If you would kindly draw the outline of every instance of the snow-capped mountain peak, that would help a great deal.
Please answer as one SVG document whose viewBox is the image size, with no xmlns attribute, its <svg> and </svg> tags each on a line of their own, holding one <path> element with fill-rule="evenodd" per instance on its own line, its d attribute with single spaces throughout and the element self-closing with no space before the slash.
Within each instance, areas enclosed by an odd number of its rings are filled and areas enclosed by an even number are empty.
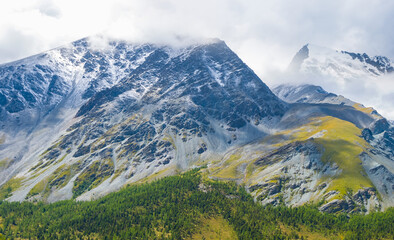
<svg viewBox="0 0 394 240">
<path fill-rule="evenodd" d="M 390 73 L 394 71 L 394 65 L 392 61 L 386 57 L 382 56 L 377 56 L 371 57 L 364 53 L 363 54 L 344 51 L 339 51 L 324 47 L 312 44 L 304 45 L 295 56 L 289 66 L 290 70 L 294 71 L 298 71 L 306 73 L 314 73 L 319 72 L 328 75 L 339 77 L 348 77 L 364 75 L 371 76 L 381 76 L 379 75 Z"/>
</svg>

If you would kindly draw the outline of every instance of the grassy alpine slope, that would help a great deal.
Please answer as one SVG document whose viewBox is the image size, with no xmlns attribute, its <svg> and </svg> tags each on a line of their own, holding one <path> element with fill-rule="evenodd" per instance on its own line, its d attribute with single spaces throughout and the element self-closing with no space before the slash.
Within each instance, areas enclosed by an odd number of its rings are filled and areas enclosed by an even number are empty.
<svg viewBox="0 0 394 240">
<path fill-rule="evenodd" d="M 203 179 L 199 169 L 195 169 L 180 175 L 168 177 L 149 183 L 132 185 L 98 200 L 86 202 L 77 202 L 72 200 L 62 201 L 52 204 L 21 202 L 23 203 L 0 202 L 0 239 L 161 239 L 344 239 L 394 239 L 394 209 L 390 209 L 385 212 L 374 213 L 367 215 L 341 215 L 323 214 L 312 206 L 293 208 L 283 206 L 275 207 L 264 207 L 254 202 L 252 198 L 243 187 L 231 182 L 221 182 Z"/>
</svg>

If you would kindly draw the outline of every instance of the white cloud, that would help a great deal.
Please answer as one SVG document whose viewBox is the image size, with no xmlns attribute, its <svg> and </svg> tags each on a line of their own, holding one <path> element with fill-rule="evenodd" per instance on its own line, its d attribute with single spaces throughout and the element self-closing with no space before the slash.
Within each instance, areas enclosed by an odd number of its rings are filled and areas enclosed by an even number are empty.
<svg viewBox="0 0 394 240">
<path fill-rule="evenodd" d="M 48 16 L 56 18 L 60 18 L 61 16 L 61 11 L 57 5 L 53 2 L 55 1 L 48 0 L 44 0 L 40 2 L 38 8 L 40 12 L 41 13 Z"/>
</svg>

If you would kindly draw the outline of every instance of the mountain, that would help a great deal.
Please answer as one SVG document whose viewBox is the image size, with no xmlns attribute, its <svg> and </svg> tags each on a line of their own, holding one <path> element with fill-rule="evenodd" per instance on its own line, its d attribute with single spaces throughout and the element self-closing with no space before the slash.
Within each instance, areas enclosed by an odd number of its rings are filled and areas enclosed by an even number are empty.
<svg viewBox="0 0 394 240">
<path fill-rule="evenodd" d="M 363 54 L 344 51 L 338 51 L 314 45 L 307 44 L 295 55 L 289 67 L 289 71 L 299 80 L 313 84 L 319 83 L 331 89 L 335 88 L 338 91 L 357 100 L 365 100 L 367 104 L 372 104 L 389 113 L 392 108 L 390 104 L 386 104 L 388 100 L 387 96 L 391 94 L 390 89 L 390 81 L 393 75 L 394 65 L 392 61 L 386 57 L 382 56 L 371 57 L 364 53 Z M 369 143 L 369 151 L 362 152 L 360 158 L 367 173 L 374 183 L 375 188 L 380 192 L 384 192 L 391 196 L 394 182 L 394 172 L 393 125 L 373 108 L 367 108 L 360 104 L 350 100 L 342 96 L 327 92 L 318 86 L 307 84 L 296 85 L 288 84 L 276 87 L 273 91 L 283 100 L 290 103 L 335 104 L 351 106 L 356 109 L 367 113 L 374 118 L 373 123 L 363 128 L 362 133 L 363 138 Z M 388 197 L 387 200 L 392 205 L 392 197 Z M 383 89 L 387 89 L 387 94 L 384 93 Z"/>
<path fill-rule="evenodd" d="M 321 87 L 308 84 L 300 85 L 291 85 L 287 84 L 278 86 L 272 91 L 284 101 L 297 105 L 302 104 L 311 104 L 322 109 L 319 111 L 327 111 L 326 107 L 336 105 L 339 107 L 350 107 L 357 111 L 367 113 L 370 119 L 358 116 L 348 110 L 335 117 L 345 120 L 349 122 L 353 122 L 362 130 L 360 135 L 365 141 L 366 147 L 363 151 L 359 152 L 358 157 L 364 169 L 372 182 L 374 187 L 368 190 L 369 193 L 359 192 L 352 197 L 354 198 L 364 194 L 369 195 L 372 189 L 378 190 L 386 200 L 386 204 L 391 205 L 394 186 L 394 145 L 392 144 L 394 141 L 394 127 L 382 116 L 378 112 L 372 108 L 367 108 L 360 104 L 352 101 L 342 96 L 327 92 Z M 342 146 L 338 145 L 333 150 L 334 157 L 349 157 L 347 152 L 351 149 L 342 150 Z M 327 127 L 317 134 L 320 139 L 323 135 L 327 134 Z M 335 129 L 337 136 L 332 136 L 339 139 L 344 137 L 341 132 Z M 322 205 L 322 210 L 330 206 L 330 202 L 326 205 Z M 359 123 L 357 125 L 353 120 L 358 119 Z M 341 150 L 345 155 L 341 156 Z M 346 167 L 356 167 L 354 165 Z M 348 207 L 345 203 L 344 207 Z"/>
<path fill-rule="evenodd" d="M 98 51 L 91 48 L 86 38 L 65 47 L 49 51 L 43 54 L 2 66 L 4 74 L 4 90 L 2 94 L 8 100 L 2 111 L 4 115 L 2 134 L 5 138 L 2 148 L 1 157 L 4 166 L 2 178 L 3 183 L 16 173 L 23 177 L 22 189 L 13 193 L 9 200 L 20 200 L 37 197 L 37 193 L 51 201 L 78 196 L 97 185 L 102 186 L 80 197 L 84 199 L 112 191 L 129 182 L 137 181 L 156 172 L 188 168 L 202 158 L 227 150 L 230 146 L 242 144 L 267 134 L 269 124 L 283 115 L 287 105 L 276 97 L 260 79 L 219 39 L 180 49 L 149 44 L 135 45 L 122 42 L 111 42 L 106 50 Z M 26 99 L 24 93 L 28 93 L 32 96 Z M 19 108 L 13 107 L 17 101 Z"/>
<path fill-rule="evenodd" d="M 362 134 L 368 142 L 376 150 L 372 150 L 373 154 L 363 154 L 362 158 L 368 158 L 364 162 L 371 168 L 377 167 L 373 171 L 377 179 L 382 179 L 382 181 L 376 180 L 376 186 L 383 186 L 381 190 L 389 192 L 393 182 L 394 171 L 393 166 L 394 155 L 393 144 L 393 125 L 391 121 L 382 116 L 374 108 L 365 108 L 362 104 L 352 101 L 345 97 L 324 91 L 321 87 L 310 85 L 318 83 L 352 98 L 375 106 L 387 113 L 391 113 L 392 109 L 390 97 L 392 93 L 392 84 L 394 68 L 394 64 L 389 58 L 382 56 L 377 56 L 371 57 L 365 53 L 354 53 L 346 51 L 337 51 L 327 48 L 318 46 L 311 44 L 307 44 L 300 49 L 293 59 L 289 66 L 289 72 L 292 72 L 293 76 L 304 82 L 311 83 L 298 85 L 290 84 L 286 84 L 276 87 L 273 91 L 282 99 L 287 102 L 293 103 L 297 102 L 312 103 L 327 103 L 345 105 L 351 106 L 362 111 L 372 114 L 375 120 L 373 124 L 362 130 Z M 374 160 L 369 159 L 372 155 Z"/>
<path fill-rule="evenodd" d="M 392 200 L 394 194 L 391 127 L 387 120 L 375 111 L 314 86 L 297 89 L 284 87 L 276 91 L 278 98 L 261 80 L 223 41 L 215 39 L 184 47 L 179 47 L 151 44 L 138 44 L 114 40 L 99 48 L 88 38 L 41 54 L 0 66 L 2 105 L 0 159 L 0 198 L 12 201 L 41 201 L 52 202 L 66 199 L 93 200 L 130 184 L 147 182 L 200 166 L 208 166 L 203 172 L 204 178 L 234 181 L 244 186 L 257 202 L 264 204 L 300 206 L 306 203 L 320 204 L 320 210 L 332 212 L 342 211 L 353 212 L 381 210 L 394 205 Z"/>
</svg>

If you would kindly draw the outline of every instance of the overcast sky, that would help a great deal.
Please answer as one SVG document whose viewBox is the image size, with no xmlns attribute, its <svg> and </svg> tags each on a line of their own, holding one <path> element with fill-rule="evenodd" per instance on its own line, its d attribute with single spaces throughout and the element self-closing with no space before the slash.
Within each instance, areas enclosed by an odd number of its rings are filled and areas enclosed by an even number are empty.
<svg viewBox="0 0 394 240">
<path fill-rule="evenodd" d="M 83 37 L 101 33 L 136 41 L 176 43 L 178 37 L 203 38 L 217 37 L 223 40 L 269 85 L 276 84 L 271 76 L 275 72 L 285 69 L 296 52 L 306 43 L 310 43 L 335 49 L 357 52 L 365 52 L 371 55 L 384 55 L 394 60 L 394 0 L 329 0 L 325 1 L 309 0 L 157 0 L 2 0 L 0 4 L 0 63 L 11 61 L 53 48 Z"/>
</svg>

